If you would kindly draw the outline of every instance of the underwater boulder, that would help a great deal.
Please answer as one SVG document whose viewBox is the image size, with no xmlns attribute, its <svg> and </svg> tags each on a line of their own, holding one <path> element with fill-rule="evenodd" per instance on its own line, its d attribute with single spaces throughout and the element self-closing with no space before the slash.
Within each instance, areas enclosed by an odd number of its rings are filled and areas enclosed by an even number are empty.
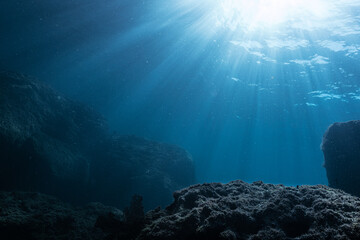
<svg viewBox="0 0 360 240">
<path fill-rule="evenodd" d="M 104 139 L 105 129 L 105 122 L 100 115 L 88 108 L 65 98 L 40 82 L 20 74 L 5 72 L 0 72 L 0 190 L 24 190 L 38 191 L 55 195 L 73 201 L 83 201 L 90 176 L 90 156 L 94 147 L 99 144 L 99 139 Z"/>
<path fill-rule="evenodd" d="M 109 205 L 120 206 L 125 206 L 134 194 L 143 196 L 144 208 L 149 209 L 170 204 L 172 200 L 172 193 L 175 191 L 191 185 L 195 183 L 195 173 L 193 161 L 189 153 L 185 150 L 175 145 L 158 142 L 134 136 L 113 136 L 107 143 L 105 150 L 106 155 L 98 162 L 98 166 L 95 164 L 91 173 L 93 179 L 96 184 L 95 189 L 97 200 Z"/>
<path fill-rule="evenodd" d="M 145 226 L 137 239 L 142 240 L 156 239 L 161 240 L 204 239 L 221 239 L 284 240 L 295 239 L 299 240 L 318 239 L 360 239 L 360 199 L 340 190 L 321 185 L 313 186 L 307 186 L 289 187 L 282 185 L 265 184 L 259 181 L 251 184 L 238 180 L 226 184 L 214 183 L 199 184 L 174 192 L 174 202 L 164 210 L 156 209 L 147 213 Z"/>
<path fill-rule="evenodd" d="M 334 123 L 328 128 L 324 135 L 321 147 L 323 152 L 325 161 L 324 165 L 326 169 L 329 186 L 332 187 L 341 189 L 356 196 L 360 196 L 360 125 L 360 121 L 348 121 L 350 122 Z"/>
</svg>

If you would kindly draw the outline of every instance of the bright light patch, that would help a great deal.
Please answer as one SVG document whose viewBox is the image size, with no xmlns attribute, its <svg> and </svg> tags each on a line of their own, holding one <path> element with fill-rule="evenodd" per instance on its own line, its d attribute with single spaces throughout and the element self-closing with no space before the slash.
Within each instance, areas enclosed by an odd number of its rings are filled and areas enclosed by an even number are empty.
<svg viewBox="0 0 360 240">
<path fill-rule="evenodd" d="M 220 3 L 221 5 L 218 16 L 218 23 L 227 27 L 235 31 L 239 26 L 244 30 L 252 31 L 261 28 L 277 27 L 283 24 L 299 24 L 299 22 L 308 23 L 312 21 L 318 21 L 330 16 L 331 12 L 328 4 L 323 0 L 222 0 Z"/>
</svg>

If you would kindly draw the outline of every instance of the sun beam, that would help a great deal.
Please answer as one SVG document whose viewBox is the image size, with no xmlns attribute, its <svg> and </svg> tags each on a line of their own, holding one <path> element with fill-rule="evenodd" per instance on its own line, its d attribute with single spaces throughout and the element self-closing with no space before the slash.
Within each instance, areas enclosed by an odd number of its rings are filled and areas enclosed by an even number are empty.
<svg viewBox="0 0 360 240">
<path fill-rule="evenodd" d="M 285 24 L 300 22 L 317 21 L 329 17 L 329 10 L 328 5 L 322 0 L 251 0 L 253 1 L 245 0 L 224 0 L 220 2 L 221 5 L 218 14 L 218 23 L 227 27 L 235 31 L 239 27 L 248 31 L 278 27 L 279 27 Z"/>
</svg>

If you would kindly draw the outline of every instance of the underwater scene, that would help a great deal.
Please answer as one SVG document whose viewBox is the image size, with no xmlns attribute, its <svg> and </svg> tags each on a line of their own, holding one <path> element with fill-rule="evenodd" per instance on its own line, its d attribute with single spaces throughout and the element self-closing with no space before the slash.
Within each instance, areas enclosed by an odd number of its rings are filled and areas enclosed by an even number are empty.
<svg viewBox="0 0 360 240">
<path fill-rule="evenodd" d="M 156 239 L 163 240 L 201 239 L 298 240 L 360 239 L 360 0 L 86 0 L 1 0 L 0 5 L 0 239 L 43 240 L 52 239 L 135 240 Z"/>
</svg>

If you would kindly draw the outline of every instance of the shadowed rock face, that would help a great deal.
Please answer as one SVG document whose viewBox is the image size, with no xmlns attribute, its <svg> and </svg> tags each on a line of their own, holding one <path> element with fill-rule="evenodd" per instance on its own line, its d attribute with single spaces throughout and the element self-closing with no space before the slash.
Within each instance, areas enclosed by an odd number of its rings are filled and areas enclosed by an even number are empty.
<svg viewBox="0 0 360 240">
<path fill-rule="evenodd" d="M 74 202 L 79 196 L 83 195 L 90 177 L 91 156 L 94 149 L 105 136 L 105 121 L 97 114 L 90 109 L 67 99 L 58 94 L 54 91 L 38 82 L 21 75 L 10 73 L 0 73 L 0 190 L 12 190 L 17 189 L 46 192 L 65 198 L 70 195 Z"/>
<path fill-rule="evenodd" d="M 147 222 L 138 239 L 251 239 L 255 240 L 278 239 L 360 239 L 360 200 L 339 190 L 332 189 L 325 186 L 311 186 L 287 187 L 280 185 L 265 184 L 261 182 L 250 184 L 240 181 L 236 181 L 226 184 L 215 183 L 209 184 L 196 185 L 174 193 L 174 202 L 164 210 L 157 210 L 147 213 Z"/>
<path fill-rule="evenodd" d="M 322 150 L 324 154 L 325 161 L 324 165 L 326 169 L 329 186 L 341 189 L 356 196 L 360 196 L 360 125 L 360 121 L 350 121 L 348 122 L 332 124 L 327 130 L 324 135 L 322 143 Z"/>
<path fill-rule="evenodd" d="M 82 105 L 67 99 L 40 83 L 25 76 L 17 74 L 2 72 L 0 76 L 0 190 L 10 191 L 14 190 L 37 191 L 57 196 L 64 200 L 70 201 L 74 203 L 85 203 L 89 201 L 100 201 L 104 203 L 120 207 L 126 206 L 133 194 L 141 194 L 144 198 L 144 204 L 147 209 L 162 205 L 168 205 L 171 201 L 171 195 L 173 191 L 193 184 L 195 180 L 193 161 L 186 151 L 176 146 L 156 142 L 133 136 L 110 136 L 107 132 L 106 121 L 98 114 L 92 110 Z"/>
</svg>

